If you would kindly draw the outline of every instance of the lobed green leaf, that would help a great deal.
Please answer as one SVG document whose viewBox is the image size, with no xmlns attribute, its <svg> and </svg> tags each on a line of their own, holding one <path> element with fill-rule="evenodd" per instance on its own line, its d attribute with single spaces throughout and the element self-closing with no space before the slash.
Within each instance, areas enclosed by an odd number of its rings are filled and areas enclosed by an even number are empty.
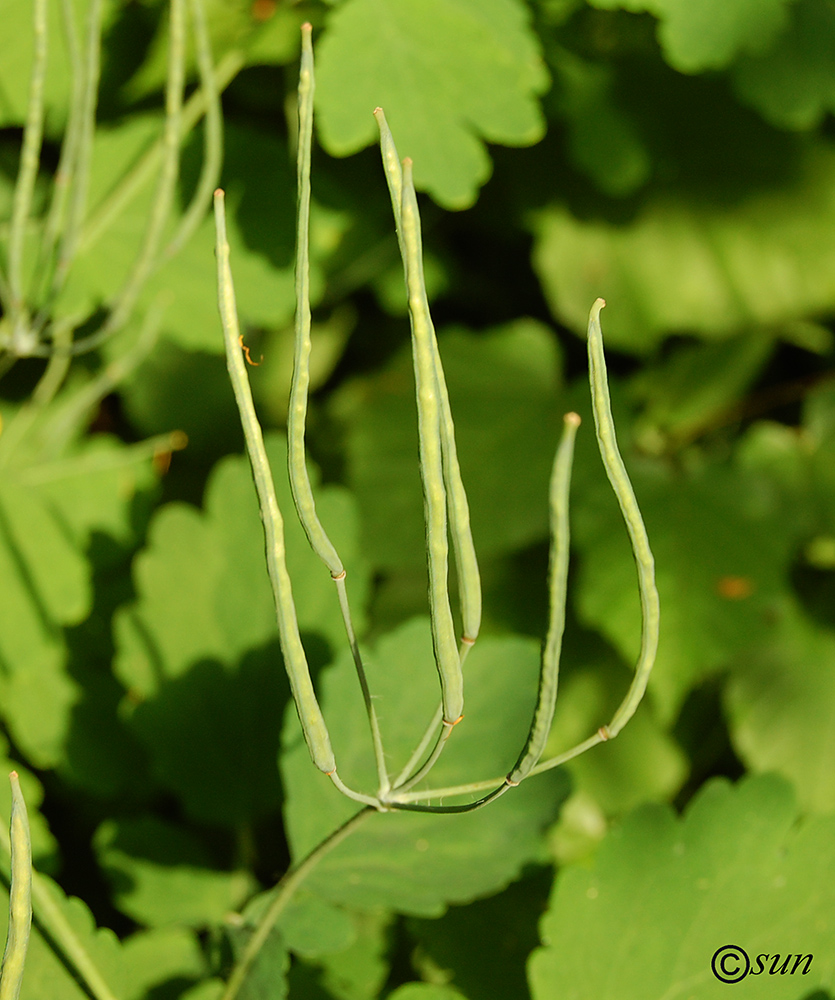
<svg viewBox="0 0 835 1000">
<path fill-rule="evenodd" d="M 753 962 L 758 954 L 813 954 L 808 974 L 776 977 L 751 975 L 731 988 L 744 999 L 762 996 L 764 987 L 780 997 L 810 996 L 816 989 L 833 989 L 835 967 L 829 949 L 832 931 L 835 824 L 831 816 L 800 822 L 791 786 L 773 775 L 746 779 L 735 787 L 720 779 L 705 784 L 680 820 L 667 806 L 639 808 L 607 836 L 591 866 L 568 866 L 559 873 L 541 929 L 543 945 L 531 958 L 528 965 L 532 997 L 537 1000 L 558 996 L 567 1000 L 655 1000 L 676 995 L 705 1000 L 727 996 L 729 986 L 712 975 L 711 956 L 724 945 L 735 944 L 745 949 Z"/>
<path fill-rule="evenodd" d="M 371 111 L 378 106 L 384 107 L 401 155 L 414 159 L 416 184 L 448 209 L 471 206 L 492 168 L 483 141 L 513 145 L 532 145 L 544 135 L 544 123 L 536 98 L 546 88 L 548 78 L 540 56 L 537 40 L 528 27 L 529 13 L 518 0 L 482 0 L 477 6 L 463 0 L 345 0 L 329 15 L 326 33 L 317 47 L 317 121 L 322 144 L 331 154 L 345 156 L 373 142 L 376 137 Z"/>
</svg>

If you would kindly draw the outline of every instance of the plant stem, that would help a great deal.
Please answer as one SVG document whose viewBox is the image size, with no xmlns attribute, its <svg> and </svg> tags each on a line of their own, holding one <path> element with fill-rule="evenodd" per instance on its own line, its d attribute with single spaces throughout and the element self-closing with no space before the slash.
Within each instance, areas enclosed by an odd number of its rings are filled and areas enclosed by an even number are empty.
<svg viewBox="0 0 835 1000">
<path fill-rule="evenodd" d="M 299 886 L 322 859 L 336 847 L 370 816 L 376 811 L 372 806 L 366 806 L 314 848 L 299 864 L 292 867 L 277 885 L 274 899 L 261 918 L 253 935 L 248 942 L 243 954 L 236 964 L 220 1000 L 235 1000 L 271 931 Z"/>
</svg>

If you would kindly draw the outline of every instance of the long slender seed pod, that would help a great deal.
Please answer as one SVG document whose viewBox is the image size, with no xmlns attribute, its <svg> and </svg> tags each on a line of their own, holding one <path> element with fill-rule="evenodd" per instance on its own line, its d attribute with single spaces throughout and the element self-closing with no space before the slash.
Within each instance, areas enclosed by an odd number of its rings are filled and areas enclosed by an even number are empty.
<svg viewBox="0 0 835 1000">
<path fill-rule="evenodd" d="M 423 275 L 421 238 L 417 200 L 412 178 L 411 159 L 403 160 L 402 227 L 406 264 L 406 277 L 411 321 L 418 415 L 421 472 L 423 483 L 429 578 L 429 598 L 434 652 L 441 683 L 445 726 L 450 727 L 458 722 L 463 713 L 463 678 L 449 601 L 447 519 L 441 440 L 439 392 L 432 347 L 432 331 Z"/>
<path fill-rule="evenodd" d="M 441 409 L 441 436 L 443 452 L 444 479 L 447 492 L 449 521 L 457 570 L 462 623 L 460 658 L 462 662 L 477 639 L 481 623 L 482 601 L 479 569 L 470 526 L 469 508 L 458 461 L 453 421 L 447 388 L 434 329 L 427 305 L 427 316 L 430 334 L 430 342 Z M 400 249 L 405 261 L 405 252 L 402 229 L 402 171 L 394 141 L 382 108 L 377 108 L 374 113 L 379 128 L 382 160 L 392 203 Z"/>
<path fill-rule="evenodd" d="M 334 773 L 336 765 L 326 725 L 316 697 L 298 627 L 289 575 L 286 568 L 283 523 L 267 458 L 260 426 L 257 419 L 245 366 L 240 349 L 240 338 L 226 229 L 223 191 L 217 190 L 214 197 L 217 241 L 216 245 L 219 305 L 224 335 L 228 369 L 240 415 L 257 491 L 266 540 L 267 564 L 274 595 L 281 648 L 294 699 L 310 754 L 316 766 L 326 774 Z"/>
<path fill-rule="evenodd" d="M 291 488 L 300 520 L 311 545 L 335 578 L 344 572 L 342 561 L 318 518 L 305 460 L 305 426 L 310 378 L 311 324 L 309 269 L 310 168 L 315 80 L 310 24 L 302 26 L 302 53 L 299 82 L 299 134 L 297 168 L 297 234 L 295 273 L 296 301 L 294 363 L 288 415 L 288 460 Z"/>
<path fill-rule="evenodd" d="M 296 306 L 295 319 L 294 360 L 288 415 L 288 465 L 291 488 L 298 516 L 312 548 L 327 566 L 336 586 L 345 629 L 362 693 L 371 732 L 381 796 L 385 795 L 390 787 L 380 729 L 353 623 L 347 596 L 345 567 L 317 515 L 315 501 L 306 463 L 305 432 L 310 377 L 311 329 L 309 266 L 309 230 L 311 187 L 310 182 L 315 80 L 311 24 L 302 25 L 302 52 L 298 94 L 299 128 L 297 159 L 297 227 L 295 277 Z"/>
<path fill-rule="evenodd" d="M 556 705 L 560 658 L 566 611 L 570 532 L 568 515 L 570 479 L 575 437 L 581 420 L 575 412 L 565 415 L 564 432 L 555 458 L 550 485 L 550 520 L 551 536 L 549 628 L 541 665 L 538 699 L 527 743 L 514 767 L 507 777 L 508 785 L 518 785 L 538 762 L 544 750 L 550 731 Z"/>
<path fill-rule="evenodd" d="M 35 0 L 33 5 L 34 19 L 34 54 L 30 84 L 26 124 L 24 130 L 19 169 L 13 196 L 8 252 L 8 293 L 11 299 L 6 305 L 15 324 L 23 320 L 24 300 L 23 278 L 24 270 L 24 244 L 40 157 L 44 117 L 44 98 L 43 94 L 47 57 L 47 0 Z"/>
<path fill-rule="evenodd" d="M 598 298 L 591 308 L 588 329 L 588 351 L 593 409 L 599 449 L 609 479 L 619 504 L 628 532 L 637 568 L 642 612 L 642 630 L 641 647 L 632 683 L 625 697 L 605 731 L 605 738 L 614 738 L 631 718 L 644 694 L 655 659 L 659 639 L 660 611 L 659 598 L 655 583 L 654 562 L 645 526 L 625 467 L 618 448 L 611 408 L 599 312 L 605 305 L 604 299 Z"/>
<path fill-rule="evenodd" d="M 10 775 L 12 790 L 12 802 L 10 826 L 11 861 L 11 874 L 8 935 L 0 975 L 0 1000 L 17 1000 L 21 986 L 30 932 L 32 916 L 31 894 L 32 888 L 32 873 L 31 850 L 28 816 L 17 773 L 13 770 Z"/>
<path fill-rule="evenodd" d="M 403 245 L 401 204 L 402 206 L 402 167 L 395 143 L 383 109 L 379 106 L 373 113 L 379 129 L 381 156 L 385 175 L 390 196 L 398 241 L 402 256 L 405 256 Z"/>
</svg>

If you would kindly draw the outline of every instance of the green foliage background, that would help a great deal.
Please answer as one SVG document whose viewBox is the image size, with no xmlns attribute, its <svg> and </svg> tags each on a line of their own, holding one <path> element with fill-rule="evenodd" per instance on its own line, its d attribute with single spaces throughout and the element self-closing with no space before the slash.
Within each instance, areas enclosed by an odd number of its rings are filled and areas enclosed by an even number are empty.
<svg viewBox="0 0 835 1000">
<path fill-rule="evenodd" d="M 405 756 L 435 698 L 426 611 L 417 440 L 401 269 L 371 112 L 381 104 L 423 196 L 426 265 L 485 587 L 484 634 L 467 665 L 469 710 L 438 772 L 443 783 L 482 779 L 513 765 L 534 703 L 539 646 L 546 624 L 547 480 L 563 411 L 582 413 L 573 489 L 573 559 L 561 694 L 549 747 L 557 753 L 602 725 L 624 692 L 639 641 L 638 599 L 626 536 L 594 449 L 582 337 L 590 303 L 602 294 L 618 435 L 655 550 L 662 607 L 662 643 L 646 702 L 620 738 L 469 817 L 377 816 L 329 856 L 300 890 L 265 949 L 247 1000 L 411 1000 L 713 998 L 727 988 L 710 975 L 710 955 L 727 942 L 760 953 L 814 953 L 809 975 L 748 978 L 734 995 L 824 1000 L 834 991 L 835 707 L 835 4 L 829 0 L 206 0 L 216 59 L 238 50 L 245 65 L 226 91 L 224 179 L 239 309 L 253 357 L 252 385 L 270 440 L 302 630 L 345 776 L 369 775 L 369 750 L 331 583 L 296 524 L 282 470 L 293 307 L 293 104 L 301 22 L 313 21 L 317 60 L 313 227 L 314 385 L 308 433 L 321 517 L 343 556 L 391 754 Z M 156 350 L 89 414 L 80 401 L 96 367 L 88 356 L 74 364 L 68 385 L 19 446 L 0 435 L 0 751 L 20 773 L 32 817 L 36 867 L 56 877 L 55 898 L 118 1000 L 216 1000 L 248 924 L 283 871 L 353 811 L 308 761 L 280 663 L 258 513 L 225 369 L 216 301 L 212 226 L 208 218 L 184 251 L 156 274 L 142 302 L 164 288 L 171 294 Z M 160 128 L 167 27 L 161 0 L 122 4 L 108 3 L 92 193 L 93 211 Z M 30 2 L 0 0 L 0 219 L 9 215 L 32 56 Z M 149 186 L 82 256 L 54 314 L 95 313 L 126 274 L 153 195 Z M 54 170 L 68 99 L 57 4 L 52 4 L 45 149 L 36 195 L 38 211 Z M 21 997 L 65 999 L 86 995 L 37 933 Z M 0 382 L 3 429 L 12 427 L 44 365 L 27 359 Z M 137 442 L 177 428 L 190 439 L 165 472 Z M 195 182 L 200 136 L 186 144 L 180 187 L 184 204 Z M 136 329 L 99 351 L 102 363 L 117 358 Z"/>
</svg>

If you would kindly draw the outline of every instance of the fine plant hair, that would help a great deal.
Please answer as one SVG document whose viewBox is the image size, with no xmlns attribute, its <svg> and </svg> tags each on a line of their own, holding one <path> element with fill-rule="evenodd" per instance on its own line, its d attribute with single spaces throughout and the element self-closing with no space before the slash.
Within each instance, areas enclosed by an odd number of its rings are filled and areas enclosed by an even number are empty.
<svg viewBox="0 0 835 1000">
<path fill-rule="evenodd" d="M 311 25 L 303 25 L 299 99 L 295 347 L 288 422 L 288 470 L 295 509 L 310 543 L 333 579 L 367 714 L 378 778 L 376 789 L 352 789 L 341 779 L 324 715 L 319 704 L 301 639 L 285 556 L 283 522 L 248 379 L 249 352 L 239 327 L 226 229 L 224 191 L 214 195 L 219 304 L 229 373 L 245 436 L 265 534 L 267 566 L 274 596 L 281 650 L 304 737 L 313 763 L 344 794 L 364 807 L 286 874 L 233 970 L 222 1000 L 236 997 L 265 940 L 298 885 L 320 858 L 374 812 L 409 811 L 458 814 L 481 808 L 535 774 L 554 768 L 614 737 L 629 722 L 645 692 L 659 640 L 659 603 L 654 577 L 654 563 L 642 517 L 617 444 L 610 403 L 600 321 L 604 300 L 597 299 L 590 310 L 588 348 L 592 404 L 599 452 L 623 516 L 637 566 L 642 615 L 642 643 L 632 683 L 611 720 L 586 739 L 557 756 L 542 761 L 556 706 L 561 645 L 565 622 L 569 548 L 568 500 L 574 443 L 581 419 L 575 412 L 566 414 L 550 482 L 549 624 L 541 662 L 538 697 L 527 739 L 509 773 L 488 780 L 441 788 L 416 788 L 430 773 L 457 725 L 464 719 L 464 662 L 478 635 L 481 613 L 479 572 L 470 529 L 468 505 L 457 458 L 453 420 L 424 281 L 420 221 L 410 158 L 400 160 L 382 108 L 375 109 L 382 158 L 405 275 L 418 410 L 419 460 L 423 488 L 432 644 L 440 691 L 439 706 L 404 769 L 394 777 L 387 771 L 385 750 L 350 613 L 345 568 L 318 516 L 305 461 L 305 431 L 311 346 L 308 244 L 314 73 Z M 448 584 L 449 538 L 457 573 L 462 634 L 456 641 Z M 456 798 L 467 801 L 438 804 Z"/>
</svg>

